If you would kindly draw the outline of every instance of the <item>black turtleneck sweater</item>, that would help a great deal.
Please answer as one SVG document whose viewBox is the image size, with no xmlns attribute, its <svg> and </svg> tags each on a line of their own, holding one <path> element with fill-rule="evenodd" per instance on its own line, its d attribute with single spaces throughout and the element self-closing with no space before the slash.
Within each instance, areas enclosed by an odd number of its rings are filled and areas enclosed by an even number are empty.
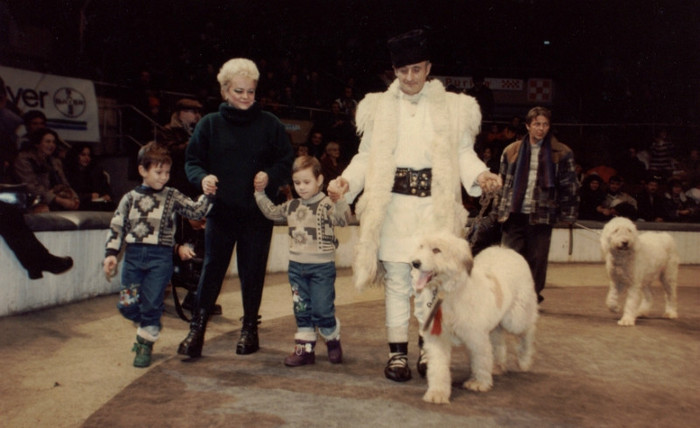
<svg viewBox="0 0 700 428">
<path fill-rule="evenodd" d="M 237 109 L 226 103 L 221 103 L 218 112 L 209 114 L 200 120 L 195 129 L 187 149 L 185 170 L 189 181 L 201 189 L 201 180 L 211 173 L 219 179 L 214 211 L 223 206 L 234 209 L 240 214 L 248 214 L 259 211 L 254 199 L 253 180 L 258 171 L 265 171 L 269 177 L 269 183 L 265 191 L 273 199 L 279 187 L 287 182 L 291 176 L 291 166 L 293 159 L 293 150 L 283 124 L 273 115 L 262 110 L 257 102 L 247 110 Z"/>
</svg>

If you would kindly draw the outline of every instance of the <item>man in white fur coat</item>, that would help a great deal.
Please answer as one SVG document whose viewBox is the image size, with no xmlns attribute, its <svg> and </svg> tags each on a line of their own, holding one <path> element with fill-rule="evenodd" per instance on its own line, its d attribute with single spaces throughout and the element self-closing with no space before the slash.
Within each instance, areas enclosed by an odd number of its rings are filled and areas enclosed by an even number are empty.
<svg viewBox="0 0 700 428">
<path fill-rule="evenodd" d="M 422 30 L 414 30 L 389 40 L 388 44 L 396 78 L 386 92 L 368 94 L 359 104 L 356 117 L 358 132 L 362 137 L 359 150 L 341 176 L 329 183 L 328 193 L 332 197 L 344 196 L 350 203 L 364 190 L 356 206 L 360 227 L 353 265 L 355 287 L 359 289 L 375 284 L 385 284 L 386 323 L 390 354 L 385 371 L 386 378 L 400 382 L 412 379 L 407 357 L 411 298 L 413 294 L 410 258 L 420 236 L 442 230 L 446 230 L 463 237 L 468 216 L 461 199 L 461 184 L 471 195 L 478 196 L 482 190 L 497 191 L 502 184 L 499 176 L 492 174 L 474 152 L 473 145 L 481 123 L 480 109 L 475 99 L 466 95 L 447 93 L 440 81 L 427 79 L 431 68 L 426 36 Z M 415 300 L 415 315 L 421 326 L 434 296 L 422 292 Z M 427 363 L 422 352 L 418 362 L 418 371 L 424 376 Z"/>
</svg>

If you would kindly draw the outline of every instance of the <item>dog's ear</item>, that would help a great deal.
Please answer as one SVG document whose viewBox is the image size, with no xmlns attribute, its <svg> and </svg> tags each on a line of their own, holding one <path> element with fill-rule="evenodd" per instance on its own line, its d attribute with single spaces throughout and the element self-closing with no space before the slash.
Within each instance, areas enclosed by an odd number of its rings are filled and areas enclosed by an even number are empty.
<svg viewBox="0 0 700 428">
<path fill-rule="evenodd" d="M 468 275 L 471 275 L 471 273 L 473 266 L 473 259 L 470 254 L 470 256 L 465 260 L 465 264 L 466 270 Z"/>
<path fill-rule="evenodd" d="M 463 259 L 462 261 L 466 269 L 468 275 L 471 275 L 471 271 L 473 267 L 473 256 L 469 244 L 465 239 L 461 239 L 461 242 Z"/>
</svg>

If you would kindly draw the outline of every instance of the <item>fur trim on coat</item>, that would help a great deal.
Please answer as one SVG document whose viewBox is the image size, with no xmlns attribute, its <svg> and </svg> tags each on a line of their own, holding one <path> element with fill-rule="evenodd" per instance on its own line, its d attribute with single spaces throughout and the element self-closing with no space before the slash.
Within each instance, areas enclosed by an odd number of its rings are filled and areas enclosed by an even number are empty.
<svg viewBox="0 0 700 428">
<path fill-rule="evenodd" d="M 396 166 L 394 154 L 397 144 L 397 135 L 400 92 L 399 83 L 396 79 L 386 92 L 368 94 L 358 105 L 356 120 L 359 136 L 366 132 L 372 137 L 363 194 L 355 207 L 360 224 L 359 239 L 356 246 L 353 264 L 354 282 L 357 289 L 382 284 L 384 273 L 378 259 L 379 241 L 387 207 L 391 200 Z M 467 213 L 462 204 L 459 159 L 459 143 L 465 132 L 473 142 L 479 131 L 481 120 L 480 108 L 474 98 L 465 95 L 446 92 L 440 81 L 434 80 L 425 83 L 424 93 L 432 121 L 435 136 L 430 143 L 432 160 L 432 176 L 431 191 L 438 223 L 443 229 L 464 237 L 467 218 Z"/>
</svg>

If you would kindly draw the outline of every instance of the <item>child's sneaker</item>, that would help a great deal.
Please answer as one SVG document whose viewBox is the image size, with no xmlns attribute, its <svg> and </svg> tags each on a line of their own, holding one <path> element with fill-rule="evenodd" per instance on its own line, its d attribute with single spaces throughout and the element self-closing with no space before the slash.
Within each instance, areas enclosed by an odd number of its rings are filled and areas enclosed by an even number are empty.
<svg viewBox="0 0 700 428">
<path fill-rule="evenodd" d="M 334 340 L 330 340 L 326 342 L 327 346 L 328 354 L 328 358 L 330 362 L 334 364 L 338 364 L 342 363 L 342 348 L 340 343 L 340 339 L 336 339 Z"/>
<path fill-rule="evenodd" d="M 295 340 L 295 347 L 293 352 L 285 358 L 284 362 L 285 366 L 294 367 L 315 363 L 315 357 L 314 348 L 317 341 L 311 341 Z"/>
<path fill-rule="evenodd" d="M 149 341 L 137 335 L 137 342 L 133 344 L 132 352 L 136 353 L 133 363 L 134 367 L 139 367 L 141 368 L 150 366 L 151 360 L 151 355 L 154 342 Z"/>
</svg>

